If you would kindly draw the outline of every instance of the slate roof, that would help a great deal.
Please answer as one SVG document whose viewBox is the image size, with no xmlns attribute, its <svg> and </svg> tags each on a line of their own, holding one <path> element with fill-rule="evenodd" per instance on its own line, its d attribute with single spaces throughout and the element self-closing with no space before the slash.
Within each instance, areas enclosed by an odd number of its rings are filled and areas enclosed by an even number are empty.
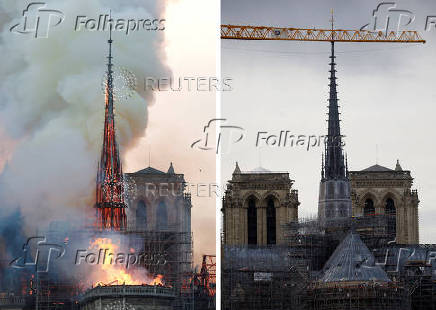
<svg viewBox="0 0 436 310">
<path fill-rule="evenodd" d="M 260 247 L 256 246 L 252 247 L 240 246 L 224 246 L 223 251 L 223 268 L 226 269 L 249 271 L 278 272 L 285 272 L 289 270 L 289 258 L 288 254 L 289 250 L 285 247 L 281 247 L 277 246 L 273 247 Z"/>
<path fill-rule="evenodd" d="M 393 170 L 388 168 L 377 164 L 375 165 L 374 165 L 360 171 L 367 172 L 383 172 L 387 171 L 391 172 L 395 170 Z"/>
<path fill-rule="evenodd" d="M 358 234 L 354 232 L 350 232 L 347 236 L 336 249 L 324 267 L 321 282 L 366 282 L 370 281 L 381 282 L 390 282 L 390 281 L 385 271 L 379 266 L 375 264 L 375 259 L 367 247 L 360 238 Z"/>
</svg>

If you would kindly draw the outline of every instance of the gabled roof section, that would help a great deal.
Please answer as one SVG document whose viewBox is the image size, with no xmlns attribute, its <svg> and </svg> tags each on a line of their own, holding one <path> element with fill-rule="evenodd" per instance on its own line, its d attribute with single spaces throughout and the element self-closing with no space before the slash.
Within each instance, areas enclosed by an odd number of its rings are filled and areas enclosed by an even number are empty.
<svg viewBox="0 0 436 310">
<path fill-rule="evenodd" d="M 249 173 L 269 173 L 273 172 L 263 167 L 260 166 L 248 172 Z"/>
<path fill-rule="evenodd" d="M 393 170 L 383 166 L 377 164 L 372 166 L 371 166 L 365 169 L 361 170 L 363 172 L 391 172 L 395 170 Z"/>
<path fill-rule="evenodd" d="M 323 274 L 320 280 L 322 282 L 352 282 L 356 281 L 365 282 L 371 281 L 380 282 L 391 282 L 383 269 L 379 266 L 375 264 L 375 259 L 367 247 L 356 232 L 350 232 L 347 236 L 336 249 L 324 267 Z"/>
<path fill-rule="evenodd" d="M 165 172 L 158 170 L 152 167 L 147 167 L 147 168 L 140 170 L 134 173 L 150 174 L 166 174 Z"/>
</svg>

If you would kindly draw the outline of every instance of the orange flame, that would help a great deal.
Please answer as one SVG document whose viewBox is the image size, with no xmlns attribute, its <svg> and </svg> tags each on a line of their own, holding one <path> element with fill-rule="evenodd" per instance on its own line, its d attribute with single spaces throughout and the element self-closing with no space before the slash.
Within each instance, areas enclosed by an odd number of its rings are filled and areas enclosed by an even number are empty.
<svg viewBox="0 0 436 310">
<path fill-rule="evenodd" d="M 124 284 L 125 285 L 157 285 L 161 286 L 165 285 L 163 280 L 163 276 L 159 274 L 155 278 L 151 277 L 143 267 L 127 269 L 124 264 L 114 264 L 111 258 L 106 256 L 102 262 L 91 267 L 99 269 L 91 274 L 92 282 L 93 286 L 100 285 Z M 90 242 L 89 251 L 90 249 L 94 253 L 98 252 L 100 249 L 107 250 L 108 253 L 118 253 L 119 245 L 114 243 L 110 238 L 98 238 Z"/>
</svg>

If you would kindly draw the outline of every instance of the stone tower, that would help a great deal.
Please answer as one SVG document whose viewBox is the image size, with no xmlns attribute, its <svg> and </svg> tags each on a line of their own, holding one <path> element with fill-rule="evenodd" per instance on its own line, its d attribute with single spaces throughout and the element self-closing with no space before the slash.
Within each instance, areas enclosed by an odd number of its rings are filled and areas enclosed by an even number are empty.
<svg viewBox="0 0 436 310">
<path fill-rule="evenodd" d="M 181 232 L 191 232 L 191 198 L 190 194 L 185 192 L 186 183 L 183 174 L 175 174 L 172 162 L 166 173 L 152 167 L 148 167 L 133 173 L 126 173 L 128 188 L 128 197 L 127 201 L 129 206 L 127 210 L 128 224 L 128 229 L 135 231 Z"/>
<path fill-rule="evenodd" d="M 283 172 L 273 172 L 262 168 L 258 168 L 248 172 L 241 172 L 237 163 L 231 179 L 227 184 L 227 188 L 223 202 L 223 214 L 224 244 L 229 245 L 266 245 L 283 244 L 285 243 L 282 226 L 283 224 L 298 220 L 298 191 L 292 189 L 293 180 L 289 179 L 289 173 Z"/>
<path fill-rule="evenodd" d="M 350 184 L 346 165 L 342 147 L 342 139 L 340 127 L 339 110 L 337 91 L 334 48 L 334 42 L 331 42 L 330 82 L 329 87 L 330 89 L 328 111 L 328 133 L 325 144 L 325 157 L 322 164 L 321 179 L 319 191 L 318 216 L 320 221 L 327 226 L 332 225 L 338 220 L 351 217 L 351 207 Z"/>
<path fill-rule="evenodd" d="M 384 215 L 395 216 L 395 226 L 391 228 L 396 230 L 396 242 L 399 244 L 419 244 L 418 207 L 419 202 L 417 190 L 412 190 L 413 179 L 410 172 L 402 169 L 398 160 L 394 170 L 379 165 L 375 165 L 360 171 L 349 171 L 352 191 L 352 205 L 353 216 L 361 217 L 359 216 L 370 217 L 376 215 Z"/>
</svg>

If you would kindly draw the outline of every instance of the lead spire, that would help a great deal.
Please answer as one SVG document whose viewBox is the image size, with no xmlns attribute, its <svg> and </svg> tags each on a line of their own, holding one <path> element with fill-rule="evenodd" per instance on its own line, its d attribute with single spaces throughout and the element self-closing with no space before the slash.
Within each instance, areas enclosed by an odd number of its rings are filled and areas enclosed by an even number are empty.
<svg viewBox="0 0 436 310">
<path fill-rule="evenodd" d="M 338 102 L 339 100 L 337 95 L 336 72 L 334 32 L 332 34 L 330 64 L 329 90 L 328 121 L 328 132 L 326 145 L 325 162 L 324 167 L 326 179 L 345 179 L 346 177 L 344 158 L 342 147 L 342 138 L 340 128 L 339 107 Z M 334 25 L 333 15 L 331 21 L 333 31 Z"/>
</svg>

